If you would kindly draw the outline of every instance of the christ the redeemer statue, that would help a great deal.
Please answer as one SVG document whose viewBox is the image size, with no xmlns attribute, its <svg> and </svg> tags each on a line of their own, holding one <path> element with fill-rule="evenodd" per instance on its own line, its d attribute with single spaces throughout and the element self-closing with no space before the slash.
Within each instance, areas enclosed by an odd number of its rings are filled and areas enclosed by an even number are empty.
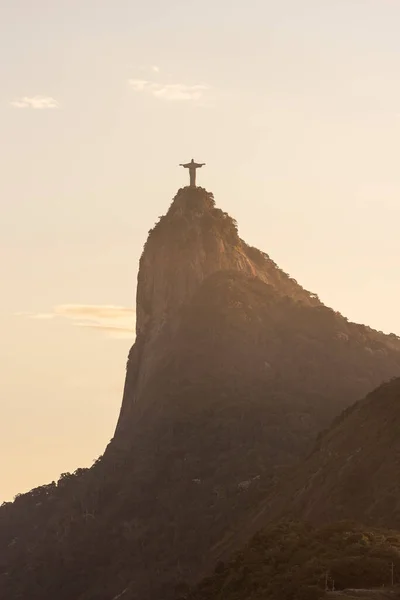
<svg viewBox="0 0 400 600">
<path fill-rule="evenodd" d="M 206 163 L 195 163 L 193 159 L 192 158 L 191 162 L 184 164 L 182 164 L 178 165 L 188 169 L 189 169 L 190 181 L 190 187 L 196 187 L 196 170 L 201 167 L 206 165 L 204 164 Z"/>
</svg>

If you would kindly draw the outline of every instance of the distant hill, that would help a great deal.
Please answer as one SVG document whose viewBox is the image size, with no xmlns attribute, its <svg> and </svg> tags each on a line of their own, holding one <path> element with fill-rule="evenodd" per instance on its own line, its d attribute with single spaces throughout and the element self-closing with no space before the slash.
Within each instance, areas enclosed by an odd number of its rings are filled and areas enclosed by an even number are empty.
<svg viewBox="0 0 400 600">
<path fill-rule="evenodd" d="M 231 552 L 243 542 L 234 535 L 262 503 L 289 464 L 299 463 L 311 450 L 315 437 L 345 408 L 385 380 L 400 374 L 400 339 L 349 322 L 283 272 L 267 255 L 241 241 L 235 221 L 215 206 L 213 196 L 200 188 L 180 190 L 165 217 L 151 230 L 140 261 L 137 294 L 137 339 L 129 354 L 122 407 L 115 435 L 105 452 L 92 469 L 64 475 L 57 483 L 39 488 L 0 508 L 0 597 L 15 600 L 111 600 L 123 593 L 122 600 L 163 600 L 174 597 L 179 581 L 194 582 L 214 565 L 222 549 Z"/>
<path fill-rule="evenodd" d="M 346 591 L 326 593 L 326 600 L 342 600 L 357 599 L 383 600 L 398 599 L 400 595 L 399 589 L 391 589 L 391 572 L 393 563 L 394 583 L 398 585 L 400 581 L 400 533 L 393 531 L 367 528 L 350 522 L 341 522 L 318 528 L 302 522 L 282 522 L 268 527 L 254 536 L 250 542 L 227 563 L 219 563 L 212 575 L 205 579 L 190 593 L 182 589 L 181 597 L 190 600 L 260 600 L 266 598 L 273 600 L 315 600 L 324 596 L 326 588 Z M 357 591 L 350 588 L 362 588 Z"/>
<path fill-rule="evenodd" d="M 350 407 L 339 416 L 327 430 L 321 433 L 312 453 L 297 470 L 291 481 L 281 487 L 266 512 L 270 512 L 272 504 L 277 513 L 288 513 L 300 516 L 317 523 L 335 519 L 352 518 L 389 527 L 400 528 L 400 400 L 400 377 L 380 386 L 363 400 Z"/>
</svg>

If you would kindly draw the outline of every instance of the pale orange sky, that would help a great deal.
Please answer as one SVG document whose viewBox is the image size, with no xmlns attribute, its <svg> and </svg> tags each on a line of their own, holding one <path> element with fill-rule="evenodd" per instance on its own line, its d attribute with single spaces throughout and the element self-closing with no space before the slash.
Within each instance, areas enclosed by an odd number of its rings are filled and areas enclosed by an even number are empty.
<svg viewBox="0 0 400 600">
<path fill-rule="evenodd" d="M 0 59 L 0 156 L 1 160 L 0 277 L 2 281 L 0 367 L 0 500 L 57 478 L 60 473 L 91 464 L 112 436 L 120 405 L 130 334 L 98 327 L 133 327 L 134 314 L 103 307 L 133 308 L 138 260 L 149 229 L 166 210 L 177 189 L 186 183 L 187 174 L 176 165 L 192 158 L 208 164 L 199 174 L 199 183 L 215 194 L 217 204 L 238 220 L 242 238 L 267 252 L 287 272 L 329 305 L 353 320 L 400 334 L 398 311 L 400 297 L 399 264 L 400 171 L 398 165 L 400 138 L 400 4 L 389 0 L 271 0 L 182 2 L 103 0 L 15 0 L 2 7 L 0 25 L 3 52 Z"/>
</svg>

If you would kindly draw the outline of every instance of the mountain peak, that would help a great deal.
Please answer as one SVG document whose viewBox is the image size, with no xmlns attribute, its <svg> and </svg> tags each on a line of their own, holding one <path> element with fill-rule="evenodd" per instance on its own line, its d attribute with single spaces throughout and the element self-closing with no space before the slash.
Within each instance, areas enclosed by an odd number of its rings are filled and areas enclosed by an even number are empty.
<svg viewBox="0 0 400 600">
<path fill-rule="evenodd" d="M 268 255 L 246 244 L 239 236 L 236 221 L 227 213 L 216 207 L 213 194 L 203 188 L 187 186 L 178 190 L 167 212 L 150 231 L 140 262 L 137 293 L 137 334 L 142 333 L 150 321 L 160 321 L 187 301 L 204 279 L 216 271 L 228 270 L 241 272 L 270 284 L 281 294 L 290 296 L 309 305 L 320 305 L 316 296 L 305 290 L 293 279 L 278 268 Z"/>
<path fill-rule="evenodd" d="M 204 188 L 200 187 L 185 186 L 187 187 L 180 188 L 174 198 L 166 215 L 172 215 L 176 213 L 195 214 L 201 214 L 207 211 L 212 211 L 215 207 L 215 202 L 213 194 Z"/>
</svg>

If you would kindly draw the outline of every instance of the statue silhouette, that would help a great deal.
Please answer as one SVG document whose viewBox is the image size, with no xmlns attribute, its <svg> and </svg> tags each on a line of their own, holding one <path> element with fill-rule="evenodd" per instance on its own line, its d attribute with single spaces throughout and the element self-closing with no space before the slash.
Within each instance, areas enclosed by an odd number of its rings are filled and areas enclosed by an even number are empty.
<svg viewBox="0 0 400 600">
<path fill-rule="evenodd" d="M 196 170 L 201 167 L 206 165 L 204 164 L 206 163 L 195 163 L 193 159 L 192 158 L 191 162 L 184 164 L 182 164 L 178 165 L 188 169 L 189 169 L 190 181 L 190 187 L 196 187 Z"/>
</svg>

